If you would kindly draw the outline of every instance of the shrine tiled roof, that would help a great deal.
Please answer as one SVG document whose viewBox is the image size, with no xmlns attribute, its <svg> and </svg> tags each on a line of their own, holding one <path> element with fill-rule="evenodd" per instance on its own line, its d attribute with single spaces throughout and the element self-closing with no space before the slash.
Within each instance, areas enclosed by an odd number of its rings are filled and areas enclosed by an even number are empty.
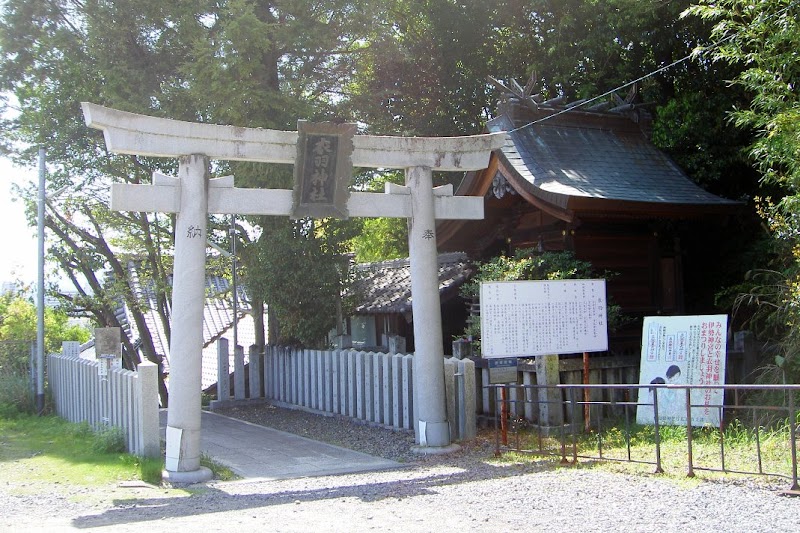
<svg viewBox="0 0 800 533">
<path fill-rule="evenodd" d="M 353 292 L 358 295 L 358 304 L 355 310 L 357 314 L 390 314 L 411 312 L 411 292 L 410 264 L 408 259 L 394 260 L 356 265 L 357 277 Z M 464 253 L 439 254 L 438 263 L 438 272 L 440 296 L 443 302 L 456 295 L 459 287 L 473 274 L 473 268 Z"/>
<path fill-rule="evenodd" d="M 568 118 L 564 115 L 520 126 L 503 115 L 489 122 L 488 131 L 509 131 L 507 143 L 500 152 L 506 167 L 515 172 L 518 183 L 543 200 L 563 208 L 568 208 L 570 198 L 585 198 L 661 204 L 734 206 L 739 203 L 712 194 L 697 186 L 671 159 L 652 144 L 638 126 L 624 117 L 615 117 L 608 113 L 572 112 Z"/>
</svg>

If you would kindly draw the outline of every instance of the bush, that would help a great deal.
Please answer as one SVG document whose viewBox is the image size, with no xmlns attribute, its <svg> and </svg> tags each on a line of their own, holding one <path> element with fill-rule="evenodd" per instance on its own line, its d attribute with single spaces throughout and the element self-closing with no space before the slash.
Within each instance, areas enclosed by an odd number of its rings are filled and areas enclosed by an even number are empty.
<svg viewBox="0 0 800 533">
<path fill-rule="evenodd" d="M 4 374 L 25 375 L 29 370 L 31 355 L 32 344 L 30 341 L 0 340 L 0 373 Z"/>
<path fill-rule="evenodd" d="M 83 422 L 75 423 L 69 426 L 69 433 L 72 438 L 77 440 L 86 439 L 92 435 L 94 430 L 90 424 L 85 421 L 81 421 Z"/>
<path fill-rule="evenodd" d="M 126 438 L 123 428 L 109 426 L 100 429 L 95 432 L 92 444 L 92 450 L 98 453 L 124 453 L 126 450 Z"/>
<path fill-rule="evenodd" d="M 28 376 L 23 374 L 5 373 L 0 373 L 0 417 L 7 418 L 16 418 L 22 414 L 30 414 L 35 413 L 35 403 Z"/>
</svg>

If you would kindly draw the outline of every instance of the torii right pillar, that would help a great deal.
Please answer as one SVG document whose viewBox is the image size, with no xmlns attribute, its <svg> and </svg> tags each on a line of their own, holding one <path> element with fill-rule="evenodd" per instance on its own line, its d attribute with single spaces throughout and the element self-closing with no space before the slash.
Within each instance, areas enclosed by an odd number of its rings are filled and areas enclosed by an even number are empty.
<svg viewBox="0 0 800 533">
<path fill-rule="evenodd" d="M 458 446 L 451 444 L 449 424 L 447 418 L 445 398 L 443 338 L 442 333 L 438 273 L 438 255 L 436 242 L 434 200 L 431 167 L 413 167 L 406 169 L 406 185 L 410 191 L 412 216 L 408 220 L 408 228 L 414 340 L 415 344 L 414 375 L 416 438 L 418 446 L 414 450 L 423 453 L 440 453 L 450 451 Z"/>
</svg>

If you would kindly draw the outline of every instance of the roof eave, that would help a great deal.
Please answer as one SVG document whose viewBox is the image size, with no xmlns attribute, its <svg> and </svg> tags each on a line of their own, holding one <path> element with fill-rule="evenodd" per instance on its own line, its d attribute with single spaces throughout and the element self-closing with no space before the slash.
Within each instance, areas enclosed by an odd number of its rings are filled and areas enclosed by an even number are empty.
<svg viewBox="0 0 800 533">
<path fill-rule="evenodd" d="M 740 213 L 746 207 L 743 202 L 730 201 L 715 203 L 701 203 L 641 202 L 572 196 L 568 196 L 567 203 L 571 211 L 575 213 L 582 218 L 606 218 L 618 216 L 641 218 L 657 218 L 694 219 L 712 215 L 734 215 Z"/>
</svg>

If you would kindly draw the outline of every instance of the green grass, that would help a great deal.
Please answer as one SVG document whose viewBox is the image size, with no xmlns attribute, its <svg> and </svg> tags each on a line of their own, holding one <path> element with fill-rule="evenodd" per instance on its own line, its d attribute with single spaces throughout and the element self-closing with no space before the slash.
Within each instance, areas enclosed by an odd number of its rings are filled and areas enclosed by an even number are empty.
<svg viewBox="0 0 800 533">
<path fill-rule="evenodd" d="M 115 485 L 125 481 L 141 481 L 160 486 L 164 466 L 162 458 L 141 458 L 124 452 L 124 439 L 120 431 L 114 428 L 95 431 L 87 423 L 73 424 L 55 416 L 40 417 L 19 413 L 11 418 L 0 416 L 0 478 L 12 485 L 34 488 L 44 483 L 55 483 L 65 486 L 96 487 Z M 237 478 L 230 469 L 216 463 L 207 456 L 202 456 L 201 464 L 211 469 L 215 479 L 229 480 Z"/>
<path fill-rule="evenodd" d="M 125 435 L 121 429 L 112 427 L 95 430 L 86 423 L 73 424 L 49 413 L 50 398 L 46 397 L 45 408 L 46 416 L 37 416 L 28 376 L 24 374 L 4 372 L 0 368 L 0 478 L 14 484 L 55 483 L 74 486 L 100 486 L 123 481 L 142 481 L 155 485 L 161 485 L 164 451 L 162 442 L 161 458 L 141 458 L 125 453 Z M 230 480 L 238 478 L 230 469 L 213 461 L 210 457 L 201 456 L 201 465 L 209 468 L 217 480 Z"/>
<path fill-rule="evenodd" d="M 238 476 L 229 468 L 216 462 L 205 454 L 202 454 L 200 460 L 201 466 L 205 466 L 211 470 L 215 479 L 222 481 L 229 481 L 238 479 Z"/>
<path fill-rule="evenodd" d="M 741 472 L 790 477 L 792 473 L 791 454 L 788 421 L 770 428 L 750 428 L 738 422 L 730 423 L 722 433 L 716 428 L 694 428 L 692 432 L 692 464 L 696 474 L 712 476 L 714 471 L 729 472 Z M 623 462 L 632 470 L 655 471 L 656 454 L 654 426 L 632 425 L 626 429 L 624 425 L 607 426 L 601 433 L 595 431 L 579 434 L 576 439 L 579 464 L 617 468 Z M 661 426 L 660 431 L 660 452 L 662 468 L 666 474 L 685 475 L 688 471 L 688 441 L 686 428 L 679 426 Z M 556 455 L 561 454 L 561 441 L 557 438 L 544 438 L 540 449 L 538 436 L 533 430 L 525 429 L 518 434 L 509 433 L 509 446 L 525 450 L 543 450 Z M 573 447 L 572 435 L 566 438 L 566 457 L 572 461 Z M 507 460 L 516 461 L 524 460 L 525 454 L 510 453 Z M 530 459 L 539 454 L 526 454 Z M 759 450 L 761 463 L 759 467 Z"/>
<path fill-rule="evenodd" d="M 20 415 L 12 419 L 0 418 L 0 468 L 4 479 L 12 483 L 54 482 L 85 486 L 95 486 L 130 480 L 141 480 L 151 482 L 160 482 L 160 460 L 144 460 L 119 450 L 118 437 L 115 431 L 94 432 L 88 424 L 72 424 L 54 416 L 37 417 L 30 415 Z M 158 464 L 158 478 L 153 475 L 154 462 Z"/>
</svg>

